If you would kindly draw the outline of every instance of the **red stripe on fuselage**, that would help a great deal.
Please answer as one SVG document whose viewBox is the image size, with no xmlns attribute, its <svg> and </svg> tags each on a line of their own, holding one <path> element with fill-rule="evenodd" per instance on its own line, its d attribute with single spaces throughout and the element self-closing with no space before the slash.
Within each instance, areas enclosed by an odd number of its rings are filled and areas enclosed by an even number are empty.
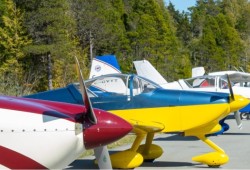
<svg viewBox="0 0 250 170">
<path fill-rule="evenodd" d="M 85 107 L 79 105 L 64 103 L 60 102 L 56 102 L 41 100 L 24 98 L 16 97 L 0 96 L 0 108 L 4 108 L 5 109 L 23 111 L 38 114 L 47 114 L 55 117 L 67 119 L 71 121 L 82 121 L 78 119 L 79 115 L 84 114 L 86 111 Z M 58 112 L 58 114 L 55 113 L 56 112 Z"/>
<path fill-rule="evenodd" d="M 30 158 L 15 151 L 9 149 L 2 146 L 0 146 L 0 154 L 1 152 L 0 160 L 0 164 L 1 164 L 6 167 L 12 169 L 46 169 L 48 168 L 40 164 L 34 160 Z"/>
</svg>

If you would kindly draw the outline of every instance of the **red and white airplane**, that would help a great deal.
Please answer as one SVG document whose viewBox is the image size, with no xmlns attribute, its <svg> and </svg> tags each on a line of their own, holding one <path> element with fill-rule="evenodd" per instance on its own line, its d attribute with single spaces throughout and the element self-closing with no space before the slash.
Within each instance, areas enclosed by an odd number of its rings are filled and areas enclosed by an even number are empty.
<svg viewBox="0 0 250 170">
<path fill-rule="evenodd" d="M 107 150 L 106 145 L 115 141 L 124 136 L 132 130 L 132 126 L 122 119 L 108 112 L 97 109 L 93 109 L 87 95 L 84 82 L 81 86 L 84 99 L 85 106 L 56 102 L 16 97 L 0 96 L 0 156 L 0 169 L 6 168 L 11 169 L 60 169 L 64 168 L 76 159 L 77 159 L 82 152 L 88 149 L 94 149 L 98 164 L 100 169 L 107 168 L 112 168 Z"/>
</svg>

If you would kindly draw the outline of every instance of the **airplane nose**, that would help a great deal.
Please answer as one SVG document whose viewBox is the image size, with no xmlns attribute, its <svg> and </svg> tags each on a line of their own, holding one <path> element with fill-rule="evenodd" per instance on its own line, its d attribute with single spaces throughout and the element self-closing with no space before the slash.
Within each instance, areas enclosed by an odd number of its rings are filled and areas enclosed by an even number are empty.
<svg viewBox="0 0 250 170">
<path fill-rule="evenodd" d="M 230 99 L 230 111 L 233 112 L 239 110 L 249 104 L 250 100 L 242 96 L 238 95 L 234 95 L 234 100 Z"/>
<path fill-rule="evenodd" d="M 86 150 L 87 149 L 91 149 L 95 147 L 103 146 L 111 143 L 121 138 L 127 134 L 132 130 L 132 126 L 127 122 L 121 118 L 117 116 L 102 110 L 96 109 L 94 109 L 95 114 L 97 119 L 97 124 L 93 124 L 89 122 L 84 122 L 83 127 L 84 127 L 83 134 L 84 142 Z"/>
</svg>

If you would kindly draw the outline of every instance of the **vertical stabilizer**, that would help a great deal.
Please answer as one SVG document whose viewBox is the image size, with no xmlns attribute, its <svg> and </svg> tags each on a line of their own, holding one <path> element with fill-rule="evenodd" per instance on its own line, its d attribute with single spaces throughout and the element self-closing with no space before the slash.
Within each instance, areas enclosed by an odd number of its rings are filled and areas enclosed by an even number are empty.
<svg viewBox="0 0 250 170">
<path fill-rule="evenodd" d="M 192 68 L 192 77 L 204 76 L 203 75 L 205 74 L 205 70 L 204 67 L 194 67 L 196 68 Z"/>
<path fill-rule="evenodd" d="M 160 85 L 163 84 L 169 83 L 162 77 L 162 76 L 151 64 L 151 63 L 146 60 L 142 60 L 138 61 L 135 61 L 133 62 L 136 69 L 138 75 L 146 78 L 154 82 L 155 82 Z"/>
<path fill-rule="evenodd" d="M 121 73 L 120 68 L 120 67 L 117 61 L 116 56 L 112 55 L 105 55 L 103 56 L 97 56 L 93 59 L 92 63 L 91 70 L 89 78 L 93 78 L 94 77 L 103 75 L 108 74 L 117 73 Z"/>
</svg>

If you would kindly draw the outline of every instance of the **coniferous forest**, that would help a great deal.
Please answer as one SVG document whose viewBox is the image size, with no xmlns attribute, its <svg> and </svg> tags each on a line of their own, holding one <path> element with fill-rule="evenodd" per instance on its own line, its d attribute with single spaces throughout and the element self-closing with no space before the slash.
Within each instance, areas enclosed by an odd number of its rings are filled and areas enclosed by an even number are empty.
<svg viewBox="0 0 250 170">
<path fill-rule="evenodd" d="M 65 86 L 69 83 L 78 81 L 75 69 L 74 55 L 78 57 L 85 78 L 88 78 L 92 58 L 99 55 L 112 54 L 116 55 L 123 73 L 134 73 L 132 60 L 148 59 L 168 81 L 191 77 L 191 67 L 204 66 L 209 71 L 232 70 L 239 68 L 250 73 L 250 2 L 246 0 L 197 0 L 196 5 L 186 12 L 176 10 L 172 2 L 167 6 L 163 0 L 0 0 L 0 94 L 19 96 Z"/>
</svg>

